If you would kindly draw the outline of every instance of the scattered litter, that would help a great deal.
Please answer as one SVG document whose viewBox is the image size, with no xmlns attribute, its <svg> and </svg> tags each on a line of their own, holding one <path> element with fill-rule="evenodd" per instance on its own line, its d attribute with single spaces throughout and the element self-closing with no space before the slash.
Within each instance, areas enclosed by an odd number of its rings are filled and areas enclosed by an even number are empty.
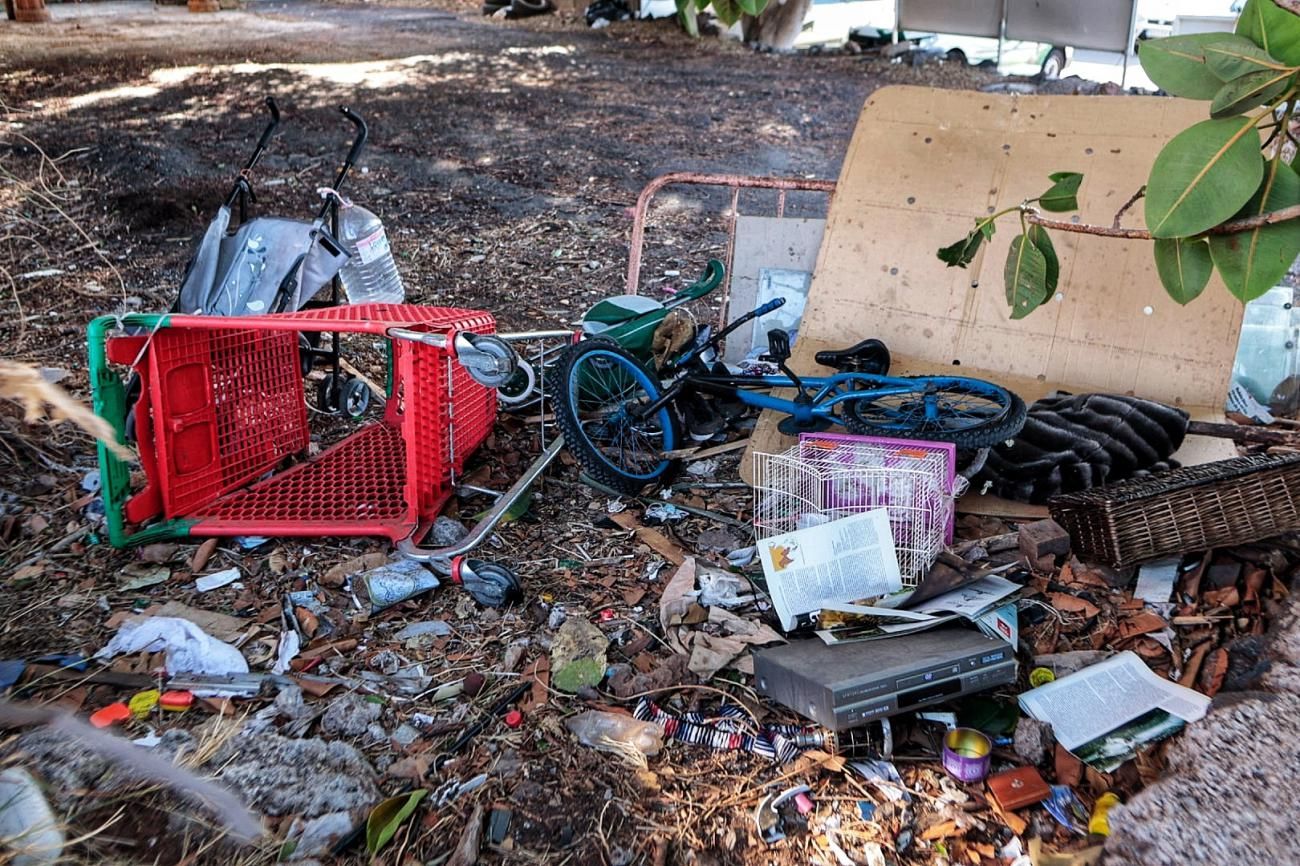
<svg viewBox="0 0 1300 866">
<path fill-rule="evenodd" d="M 693 461 L 687 464 L 686 469 L 687 473 L 693 476 L 701 478 L 711 478 L 717 475 L 720 468 L 721 462 L 718 458 L 709 458 L 709 459 Z"/>
<path fill-rule="evenodd" d="M 367 604 L 371 613 L 377 613 L 391 606 L 438 587 L 440 582 L 434 573 L 416 560 L 400 559 L 370 569 L 360 574 L 354 586 L 363 604 Z"/>
<path fill-rule="evenodd" d="M 164 565 L 156 565 L 140 563 L 133 563 L 122 568 L 119 578 L 118 590 L 122 592 L 132 592 L 162 583 L 168 580 L 171 575 L 171 569 Z"/>
<path fill-rule="evenodd" d="M 706 607 L 719 606 L 731 608 L 751 603 L 755 598 L 749 581 L 742 576 L 704 566 L 698 566 L 698 578 L 699 588 L 697 596 L 699 603 Z"/>
<path fill-rule="evenodd" d="M 738 549 L 726 554 L 726 559 L 731 566 L 738 568 L 744 568 L 748 566 L 753 562 L 757 552 L 757 548 L 753 546 Z"/>
<path fill-rule="evenodd" d="M 271 671 L 276 674 L 284 674 L 289 670 L 291 661 L 300 653 L 301 641 L 296 631 L 290 630 L 282 634 L 277 651 L 276 661 Z"/>
<path fill-rule="evenodd" d="M 66 838 L 61 828 L 61 823 L 46 800 L 39 783 L 24 768 L 12 766 L 0 771 L 0 837 L 3 841 L 8 861 L 15 866 L 43 866 L 61 861 Z"/>
<path fill-rule="evenodd" d="M 674 523 L 685 519 L 689 516 L 687 512 L 670 503 L 657 502 L 650 505 L 645 509 L 644 516 L 648 523 Z"/>
<path fill-rule="evenodd" d="M 195 588 L 200 592 L 206 592 L 229 585 L 240 579 L 240 572 L 238 568 L 231 568 L 197 578 L 195 582 Z"/>
<path fill-rule="evenodd" d="M 1095 801 L 1092 814 L 1088 822 L 1087 829 L 1089 836 L 1108 836 L 1110 832 L 1109 817 L 1110 810 L 1120 802 L 1120 798 L 1114 792 L 1105 792 Z"/>
<path fill-rule="evenodd" d="M 1089 813 L 1072 789 L 1067 785 L 1050 785 L 1051 795 L 1043 803 L 1047 810 L 1060 825 L 1069 831 L 1079 835 L 1086 835 L 1088 831 Z"/>
<path fill-rule="evenodd" d="M 1170 601 L 1179 572 L 1181 561 L 1180 557 L 1163 559 L 1143 564 L 1138 573 L 1138 580 L 1133 592 L 1133 597 L 1154 604 L 1163 604 Z"/>
<path fill-rule="evenodd" d="M 889 594 L 902 588 L 902 580 L 895 554 L 887 510 L 876 509 L 822 525 L 765 539 L 758 546 L 769 591 L 783 628 L 788 631 L 796 628 L 798 618 L 818 611 L 830 603 L 851 601 Z"/>
<path fill-rule="evenodd" d="M 645 757 L 657 755 L 663 747 L 663 733 L 658 725 L 628 716 L 595 710 L 589 710 L 565 720 L 565 727 L 584 745 L 619 755 L 633 765 L 645 767 Z"/>
<path fill-rule="evenodd" d="M 410 623 L 392 636 L 396 640 L 405 641 L 431 634 L 436 637 L 445 637 L 451 635 L 451 627 L 444 620 L 428 620 Z"/>
<path fill-rule="evenodd" d="M 170 617 L 151 617 L 139 622 L 124 622 L 109 643 L 95 654 L 94 658 L 111 658 L 122 653 L 166 651 L 167 672 L 212 675 L 247 673 L 249 669 L 246 661 L 237 649 L 210 636 L 189 620 Z"/>
<path fill-rule="evenodd" d="M 253 550 L 267 543 L 271 539 L 261 536 L 235 536 L 234 541 L 244 550 Z"/>
<path fill-rule="evenodd" d="M 947 732 L 944 738 L 942 750 L 942 766 L 955 779 L 964 783 L 976 783 L 982 781 L 988 773 L 991 759 L 992 745 L 988 737 L 979 731 L 969 728 L 958 727 Z"/>
</svg>

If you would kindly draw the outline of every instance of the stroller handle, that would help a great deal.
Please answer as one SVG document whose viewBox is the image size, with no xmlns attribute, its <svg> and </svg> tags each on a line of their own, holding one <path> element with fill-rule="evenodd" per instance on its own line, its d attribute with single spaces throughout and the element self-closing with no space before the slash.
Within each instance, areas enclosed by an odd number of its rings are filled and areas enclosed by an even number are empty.
<svg viewBox="0 0 1300 866">
<path fill-rule="evenodd" d="M 340 111 L 348 121 L 352 123 L 357 130 L 350 149 L 335 178 L 332 188 L 336 192 L 341 190 L 344 180 L 359 157 L 368 137 L 368 127 L 363 118 L 346 106 L 341 106 Z M 328 197 L 317 217 L 323 220 L 330 212 L 332 202 Z"/>
<path fill-rule="evenodd" d="M 269 96 L 264 100 L 271 117 L 263 131 L 252 153 L 246 162 L 225 202 L 228 207 L 234 205 L 237 200 L 241 202 L 241 222 L 245 214 L 245 201 L 252 198 L 252 189 L 249 176 L 263 155 L 280 121 L 280 112 L 273 98 Z"/>
<path fill-rule="evenodd" d="M 344 163 L 344 167 L 339 179 L 341 183 L 342 176 L 357 160 L 368 136 L 368 127 L 362 117 L 354 112 L 348 106 L 340 106 L 340 112 L 357 128 L 357 133 Z"/>
</svg>

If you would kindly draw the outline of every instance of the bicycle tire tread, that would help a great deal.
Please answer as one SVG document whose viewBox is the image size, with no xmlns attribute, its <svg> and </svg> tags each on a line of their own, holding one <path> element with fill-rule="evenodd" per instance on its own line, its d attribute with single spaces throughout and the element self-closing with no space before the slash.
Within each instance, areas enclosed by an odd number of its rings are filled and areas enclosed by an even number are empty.
<svg viewBox="0 0 1300 866">
<path fill-rule="evenodd" d="M 561 362 L 559 371 L 560 395 L 556 408 L 557 421 L 567 446 L 586 474 L 603 485 L 624 494 L 636 494 L 647 485 L 665 476 L 673 466 L 670 461 L 661 472 L 650 478 L 640 478 L 621 473 L 598 454 L 583 432 L 571 404 L 568 385 L 573 367 L 588 351 L 598 348 L 613 351 L 631 363 L 640 364 L 614 340 L 593 338 L 575 344 L 567 350 Z"/>
</svg>

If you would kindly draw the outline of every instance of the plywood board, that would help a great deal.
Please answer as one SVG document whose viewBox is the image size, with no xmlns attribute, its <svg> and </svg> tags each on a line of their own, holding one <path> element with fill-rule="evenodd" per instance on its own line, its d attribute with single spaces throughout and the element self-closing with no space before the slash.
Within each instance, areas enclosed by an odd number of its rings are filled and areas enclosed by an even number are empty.
<svg viewBox="0 0 1300 866">
<path fill-rule="evenodd" d="M 1203 418 L 1221 414 L 1242 319 L 1242 308 L 1215 277 L 1201 298 L 1184 308 L 1167 298 L 1156 275 L 1149 243 L 1058 233 L 1053 236 L 1063 268 L 1057 297 L 1022 321 L 1010 320 L 1002 283 L 1002 268 L 1015 227 L 1013 216 L 968 270 L 944 267 L 934 252 L 968 232 L 974 218 L 1042 193 L 1053 171 L 1083 171 L 1080 217 L 1084 222 L 1110 224 L 1118 208 L 1145 183 L 1154 157 L 1171 135 L 1205 117 L 1205 103 L 1153 97 L 1015 96 L 891 86 L 874 92 L 862 111 L 838 182 L 792 364 L 801 373 L 817 372 L 813 354 L 878 336 L 891 347 L 897 374 L 954 373 L 990 379 L 1013 389 L 1029 403 L 1051 391 L 1130 393 L 1182 407 Z M 789 446 L 770 411 L 760 420 L 750 447 L 771 453 Z M 1140 213 L 1127 216 L 1126 225 L 1141 225 Z"/>
</svg>

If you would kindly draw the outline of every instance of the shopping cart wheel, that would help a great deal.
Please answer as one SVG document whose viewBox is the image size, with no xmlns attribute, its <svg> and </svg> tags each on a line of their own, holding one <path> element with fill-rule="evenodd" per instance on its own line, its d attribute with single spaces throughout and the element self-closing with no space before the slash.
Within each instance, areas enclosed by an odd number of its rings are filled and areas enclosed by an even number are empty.
<svg viewBox="0 0 1300 866">
<path fill-rule="evenodd" d="M 520 358 L 515 370 L 510 379 L 497 388 L 497 395 L 500 402 L 505 405 L 512 406 L 531 399 L 536 392 L 537 376 L 531 364 Z"/>
<path fill-rule="evenodd" d="M 467 559 L 462 556 L 456 556 L 451 563 L 451 581 L 462 586 L 481 604 L 492 607 L 503 607 L 522 599 L 522 585 L 517 575 L 506 567 L 485 560 Z"/>
<path fill-rule="evenodd" d="M 343 388 L 341 404 L 343 410 L 350 418 L 357 419 L 364 415 L 370 403 L 371 391 L 366 382 L 359 378 L 354 377 L 347 380 Z"/>
</svg>

